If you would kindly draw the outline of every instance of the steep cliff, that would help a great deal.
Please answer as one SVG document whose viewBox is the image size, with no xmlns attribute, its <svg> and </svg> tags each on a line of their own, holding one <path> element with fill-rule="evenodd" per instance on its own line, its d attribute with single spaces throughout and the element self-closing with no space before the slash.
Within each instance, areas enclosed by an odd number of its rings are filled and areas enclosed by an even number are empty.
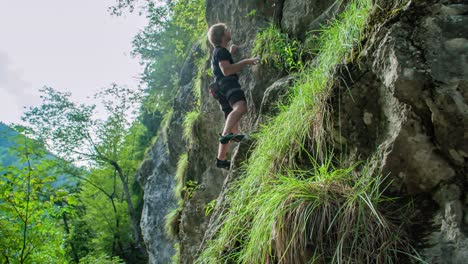
<svg viewBox="0 0 468 264">
<path fill-rule="evenodd" d="M 407 263 L 419 257 L 431 263 L 463 263 L 467 257 L 468 196 L 466 192 L 468 147 L 466 138 L 468 69 L 468 5 L 462 1 L 376 1 L 367 8 L 366 4 L 356 5 L 352 14 L 363 16 L 367 22 L 362 30 L 356 25 L 337 22 L 346 19 L 338 15 L 347 9 L 350 3 L 367 1 L 308 1 L 288 0 L 220 1 L 206 0 L 208 25 L 225 21 L 232 30 L 232 40 L 241 47 L 236 59 L 251 56 L 259 32 L 273 25 L 309 49 L 299 58 L 306 65 L 298 70 L 278 69 L 267 63 L 247 68 L 240 73 L 240 82 L 247 96 L 249 111 L 241 125 L 244 132 L 257 135 L 238 144 L 232 151 L 233 165 L 229 173 L 214 167 L 218 131 L 222 129 L 223 117 L 216 102 L 208 94 L 209 49 L 200 44 L 192 52 L 181 75 L 180 90 L 175 100 L 173 113 L 168 119 L 168 124 L 154 143 L 139 173 L 139 179 L 146 192 L 141 224 L 151 263 L 168 263 L 177 250 L 180 263 L 194 263 L 201 252 L 213 247 L 225 233 L 231 235 L 215 254 L 220 259 L 253 263 L 245 246 L 253 241 L 251 237 L 257 217 L 241 208 L 239 189 L 248 177 L 260 172 L 250 190 L 242 190 L 249 199 L 245 205 L 264 213 L 261 202 L 255 197 L 274 194 L 276 184 L 280 185 L 282 178 L 277 174 L 297 174 L 300 179 L 310 171 L 315 175 L 297 186 L 310 184 L 312 194 L 318 185 L 337 198 L 337 204 L 347 204 L 346 192 L 366 191 L 347 181 L 313 183 L 309 180 L 321 174 L 313 169 L 324 166 L 332 152 L 336 158 L 329 172 L 349 173 L 357 183 L 365 175 L 387 175 L 381 187 L 387 197 L 399 198 L 375 208 L 379 213 L 363 213 L 367 216 L 377 215 L 376 223 L 369 220 L 368 225 L 385 233 L 381 218 L 402 232 L 400 241 L 414 258 L 394 255 Z M 329 250 L 312 237 L 296 243 L 281 230 L 285 227 L 294 227 L 294 218 L 271 219 L 275 223 L 270 232 L 271 240 L 259 240 L 259 252 L 268 247 L 266 259 L 273 262 L 290 263 L 306 262 L 314 258 L 319 261 L 328 261 Z M 339 33 L 334 40 L 344 40 L 339 49 L 327 51 L 331 54 L 347 53 L 325 72 L 332 74 L 323 81 L 326 88 L 310 97 L 303 88 L 318 79 L 309 79 L 315 69 L 321 67 L 326 47 L 315 50 L 317 43 L 326 43 L 316 30 L 330 24 L 356 34 L 348 44 Z M 298 103 L 300 118 L 278 119 L 294 106 L 298 94 L 315 101 L 312 107 Z M 261 127 L 275 124 L 278 152 L 262 136 L 271 135 Z M 164 229 L 166 215 L 173 209 L 177 210 L 169 222 L 174 237 L 170 238 Z M 243 230 L 225 232 L 227 223 L 238 223 L 244 218 Z M 176 180 L 177 164 L 183 152 L 187 154 L 185 167 L 180 169 Z M 376 262 L 388 260 L 372 251 L 367 261 Z M 302 222 L 307 234 L 315 234 L 313 224 Z M 382 245 L 395 243 L 388 237 L 378 240 Z M 281 238 L 293 245 L 281 248 Z M 185 118 L 191 110 L 195 114 L 193 120 Z M 283 131 L 298 129 L 302 131 L 292 131 L 292 136 Z M 233 213 L 240 215 L 236 221 L 232 220 Z M 286 135 L 286 143 L 282 143 L 281 135 Z M 237 252 L 247 252 L 244 256 L 236 256 Z M 354 245 L 343 245 L 345 251 Z"/>
</svg>

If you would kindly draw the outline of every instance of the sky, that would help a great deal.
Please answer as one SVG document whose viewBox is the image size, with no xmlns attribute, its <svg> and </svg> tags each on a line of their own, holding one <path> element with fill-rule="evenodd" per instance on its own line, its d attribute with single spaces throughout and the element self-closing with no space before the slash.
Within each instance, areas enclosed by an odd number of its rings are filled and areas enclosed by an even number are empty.
<svg viewBox="0 0 468 264">
<path fill-rule="evenodd" d="M 139 76 L 143 70 L 138 59 L 131 56 L 133 38 L 147 23 L 145 17 L 127 13 L 121 17 L 111 16 L 107 8 L 115 3 L 114 0 L 0 0 L 0 121 L 6 123 L 19 123 L 25 107 L 40 105 L 39 89 L 46 85 L 61 91 L 71 91 L 73 100 L 79 102 L 89 102 L 86 96 L 91 96 L 97 91 L 114 83 L 136 88 L 139 83 Z"/>
</svg>

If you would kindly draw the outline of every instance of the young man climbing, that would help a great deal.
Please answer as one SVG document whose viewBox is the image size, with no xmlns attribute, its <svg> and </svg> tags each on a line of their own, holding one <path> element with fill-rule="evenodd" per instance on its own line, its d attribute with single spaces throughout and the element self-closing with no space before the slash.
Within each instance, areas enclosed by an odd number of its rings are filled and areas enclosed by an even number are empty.
<svg viewBox="0 0 468 264">
<path fill-rule="evenodd" d="M 251 58 L 242 60 L 236 63 L 233 61 L 231 53 L 235 53 L 237 49 L 236 45 L 231 45 L 229 51 L 227 48 L 231 38 L 231 33 L 225 24 L 221 23 L 211 26 L 208 32 L 208 38 L 214 49 L 212 55 L 211 65 L 214 78 L 219 88 L 217 95 L 220 106 L 225 115 L 225 124 L 221 136 L 220 134 L 216 166 L 219 168 L 230 169 L 230 161 L 226 159 L 230 141 L 240 141 L 245 136 L 239 133 L 240 120 L 247 111 L 247 107 L 245 95 L 239 83 L 237 73 L 241 71 L 246 65 L 253 65 L 258 62 L 258 58 Z"/>
</svg>

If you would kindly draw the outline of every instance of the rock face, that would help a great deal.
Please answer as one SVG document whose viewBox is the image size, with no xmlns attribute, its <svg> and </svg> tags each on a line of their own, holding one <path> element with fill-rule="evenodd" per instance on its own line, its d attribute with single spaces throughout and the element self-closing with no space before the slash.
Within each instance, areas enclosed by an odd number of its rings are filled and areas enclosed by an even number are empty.
<svg viewBox="0 0 468 264">
<path fill-rule="evenodd" d="M 195 101 L 192 91 L 194 83 L 193 79 L 196 73 L 196 68 L 194 62 L 196 55 L 195 49 L 190 55 L 183 67 L 184 78 L 181 78 L 180 85 L 180 89 L 174 101 L 172 115 L 168 118 L 166 126 L 159 132 L 158 137 L 148 153 L 137 174 L 137 178 L 144 191 L 144 204 L 142 212 L 141 223 L 142 234 L 147 248 L 149 259 L 149 263 L 170 263 L 171 257 L 175 254 L 174 247 L 174 243 L 167 235 L 164 228 L 165 218 L 170 210 L 177 207 L 176 197 L 174 195 L 176 165 L 179 157 L 186 149 L 185 144 L 182 139 L 182 126 L 185 115 L 194 107 Z"/>
<path fill-rule="evenodd" d="M 347 146 L 352 148 L 356 156 L 367 157 L 377 149 L 385 150 L 382 170 L 384 175 L 388 174 L 394 182 L 391 189 L 400 196 L 410 196 L 416 198 L 415 229 L 421 230 L 413 235 L 425 260 L 430 263 L 465 263 L 468 253 L 468 240 L 466 235 L 468 206 L 466 196 L 467 170 L 467 135 L 468 113 L 467 100 L 468 60 L 468 5 L 447 1 L 443 3 L 419 1 L 410 5 L 396 22 L 388 24 L 370 36 L 368 45 L 359 68 L 351 65 L 352 78 L 348 82 L 349 91 L 340 95 L 340 111 L 336 111 L 335 118 L 340 120 L 335 129 L 335 135 L 340 131 L 340 137 L 334 138 L 337 146 Z"/>
<path fill-rule="evenodd" d="M 300 0 L 285 0 L 282 15 L 281 26 L 286 32 L 303 40 L 307 31 L 315 30 L 319 30 L 321 24 L 325 24 L 327 20 L 332 19 L 337 13 L 341 11 L 347 1 L 339 0 L 306 1 Z"/>
<path fill-rule="evenodd" d="M 410 235 L 423 259 L 430 263 L 464 263 L 468 256 L 468 211 L 467 172 L 468 150 L 467 130 L 468 118 L 468 5 L 465 1 L 433 0 L 410 1 L 403 7 L 399 1 L 383 1 L 377 1 L 381 8 L 394 7 L 402 10 L 398 16 L 385 20 L 375 14 L 374 25 L 369 26 L 359 61 L 343 67 L 331 101 L 333 126 L 328 136 L 336 150 L 349 153 L 351 163 L 356 157 L 363 160 L 381 152 L 380 170 L 393 180 L 390 193 L 414 200 L 415 213 L 411 217 L 414 221 Z M 195 139 L 190 147 L 182 140 L 181 125 L 185 114 L 193 108 L 194 100 L 191 91 L 196 73 L 191 56 L 183 72 L 181 88 L 174 103 L 174 111 L 167 130 L 167 138 L 162 132 L 151 149 L 139 173 L 139 180 L 146 192 L 141 224 L 151 263 L 168 263 L 174 253 L 173 244 L 164 233 L 164 218 L 169 209 L 176 207 L 176 201 L 173 195 L 175 168 L 179 155 L 188 149 L 189 164 L 184 181 L 191 181 L 197 183 L 197 189 L 184 203 L 179 225 L 180 263 L 193 263 L 200 248 L 214 234 L 217 217 L 223 210 L 221 205 L 226 194 L 223 187 L 242 173 L 242 164 L 255 142 L 248 139 L 233 150 L 234 166 L 229 174 L 214 166 L 217 133 L 222 129 L 223 117 L 216 102 L 202 88 L 201 105 L 202 118 L 195 128 Z M 206 0 L 208 25 L 220 22 L 226 22 L 232 29 L 232 40 L 241 47 L 235 60 L 249 56 L 258 30 L 270 23 L 276 24 L 292 36 L 303 40 L 305 31 L 315 29 L 318 23 L 334 17 L 348 1 L 264 0 L 243 1 L 239 0 L 223 1 Z M 293 81 L 293 77 L 258 64 L 240 72 L 240 81 L 247 97 L 249 112 L 242 122 L 242 130 L 251 133 L 277 111 L 276 106 Z M 205 208 L 216 198 L 218 206 L 209 216 L 205 216 Z M 201 87 L 206 87 L 210 79 L 205 75 L 201 81 Z"/>
</svg>

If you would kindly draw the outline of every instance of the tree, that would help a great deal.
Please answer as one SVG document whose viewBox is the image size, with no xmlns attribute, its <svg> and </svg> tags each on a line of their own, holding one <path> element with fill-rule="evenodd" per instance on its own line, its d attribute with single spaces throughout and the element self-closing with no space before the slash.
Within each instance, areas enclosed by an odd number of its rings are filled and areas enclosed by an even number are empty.
<svg viewBox="0 0 468 264">
<path fill-rule="evenodd" d="M 129 174 L 133 174 L 136 166 L 121 154 L 126 148 L 125 139 L 132 123 L 130 120 L 141 98 L 141 91 L 127 88 L 114 84 L 96 94 L 95 98 L 101 100 L 108 117 L 101 120 L 94 117 L 95 105 L 75 104 L 70 100 L 71 94 L 57 91 L 50 87 L 41 88 L 43 102 L 39 107 L 31 107 L 25 114 L 22 120 L 28 123 L 36 136 L 40 140 L 53 152 L 68 162 L 76 164 L 80 163 L 92 168 L 107 166 L 111 167 L 116 173 L 123 191 L 133 232 L 135 246 L 144 256 L 146 252 L 143 247 L 137 216 L 132 200 L 129 185 Z"/>
<path fill-rule="evenodd" d="M 18 144 L 16 152 L 20 155 L 20 160 L 24 166 L 14 166 L 4 167 L 0 165 L 0 220 L 0 236 L 2 240 L 0 244 L 0 253 L 4 263 L 64 263 L 65 255 L 61 245 L 64 236 L 63 231 L 57 223 L 59 218 L 70 206 L 75 204 L 76 200 L 67 190 L 54 188 L 53 183 L 57 180 L 51 167 L 52 161 L 46 157 L 44 149 L 35 142 L 19 134 L 16 139 L 21 139 L 22 144 Z M 43 241 L 48 241 L 47 245 Z"/>
</svg>

